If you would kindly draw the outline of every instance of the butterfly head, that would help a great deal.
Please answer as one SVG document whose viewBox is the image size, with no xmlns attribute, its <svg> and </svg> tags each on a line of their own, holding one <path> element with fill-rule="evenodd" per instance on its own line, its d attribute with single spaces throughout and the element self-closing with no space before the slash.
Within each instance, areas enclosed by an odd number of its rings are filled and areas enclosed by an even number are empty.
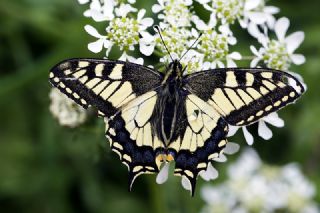
<svg viewBox="0 0 320 213">
<path fill-rule="evenodd" d="M 175 59 L 177 60 L 175 60 L 169 64 L 168 71 L 167 69 L 167 74 L 170 74 L 171 76 L 181 78 L 182 76 L 183 69 L 182 68 L 182 64 L 178 61 L 180 60 Z"/>
</svg>

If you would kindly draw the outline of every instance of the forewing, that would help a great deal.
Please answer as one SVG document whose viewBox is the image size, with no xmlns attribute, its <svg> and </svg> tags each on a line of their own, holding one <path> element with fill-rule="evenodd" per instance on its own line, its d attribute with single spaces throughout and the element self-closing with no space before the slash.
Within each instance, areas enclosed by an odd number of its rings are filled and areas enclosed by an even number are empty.
<svg viewBox="0 0 320 213">
<path fill-rule="evenodd" d="M 190 181 L 192 196 L 195 189 L 197 176 L 201 172 L 206 170 L 209 162 L 220 155 L 227 142 L 226 137 L 228 130 L 227 124 L 221 116 L 214 108 L 194 94 L 190 94 L 186 96 L 185 105 L 185 110 L 181 112 L 178 125 L 183 128 L 177 128 L 177 133 L 178 137 L 168 146 L 169 152 L 172 152 L 175 157 L 175 174 L 186 177 Z"/>
<path fill-rule="evenodd" d="M 51 69 L 49 79 L 50 83 L 77 103 L 85 108 L 92 106 L 96 107 L 99 111 L 99 115 L 109 117 L 115 114 L 120 108 L 141 95 L 152 90 L 160 85 L 162 77 L 159 73 L 149 68 L 129 62 L 105 60 L 91 59 L 71 59 L 62 62 L 55 66 Z"/>
<path fill-rule="evenodd" d="M 213 107 L 224 117 L 229 124 L 241 126 L 250 124 L 267 115 L 295 101 L 305 90 L 301 82 L 295 77 L 286 72 L 269 69 L 245 69 L 235 68 L 231 69 L 227 68 L 225 69 L 217 69 L 199 72 L 189 75 L 184 78 L 184 87 L 190 92 L 196 95 Z"/>
</svg>

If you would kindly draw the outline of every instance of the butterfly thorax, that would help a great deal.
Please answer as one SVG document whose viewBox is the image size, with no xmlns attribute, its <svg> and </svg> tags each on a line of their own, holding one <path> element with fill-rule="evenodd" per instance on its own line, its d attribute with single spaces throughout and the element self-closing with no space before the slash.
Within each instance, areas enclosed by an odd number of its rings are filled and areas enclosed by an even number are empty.
<svg viewBox="0 0 320 213">
<path fill-rule="evenodd" d="M 161 118 L 160 121 L 154 124 L 156 131 L 157 137 L 159 137 L 165 144 L 167 146 L 177 137 L 176 132 L 178 123 L 181 116 L 185 111 L 184 103 L 185 96 L 181 81 L 182 77 L 182 66 L 179 61 L 175 60 L 174 62 L 170 63 L 163 81 L 162 86 L 159 90 L 158 94 L 158 98 L 154 116 Z"/>
<path fill-rule="evenodd" d="M 176 60 L 172 62 L 171 62 L 168 67 L 165 73 L 165 76 L 162 82 L 162 85 L 172 82 L 180 84 L 182 77 L 182 72 L 183 72 L 181 63 L 177 60 Z"/>
</svg>

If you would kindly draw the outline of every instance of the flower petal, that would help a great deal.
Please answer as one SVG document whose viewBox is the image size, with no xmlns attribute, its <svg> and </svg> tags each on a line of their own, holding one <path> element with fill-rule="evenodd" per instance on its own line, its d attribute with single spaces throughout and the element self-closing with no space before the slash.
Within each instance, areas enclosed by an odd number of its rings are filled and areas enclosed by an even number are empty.
<svg viewBox="0 0 320 213">
<path fill-rule="evenodd" d="M 284 122 L 283 119 L 280 118 L 276 112 L 272 112 L 274 113 L 271 113 L 267 116 L 263 118 L 264 121 L 270 124 L 279 128 L 283 127 L 284 126 Z"/>
<path fill-rule="evenodd" d="M 162 184 L 167 181 L 168 177 L 169 169 L 169 165 L 170 165 L 169 163 L 165 163 L 163 167 L 161 169 L 156 178 L 156 183 L 161 184 Z"/>
<path fill-rule="evenodd" d="M 276 22 L 275 27 L 275 32 L 279 41 L 284 41 L 286 32 L 287 32 L 288 28 L 290 23 L 288 18 L 284 17 L 281 18 Z"/>
<path fill-rule="evenodd" d="M 191 184 L 189 180 L 184 176 L 182 176 L 181 181 L 181 183 L 184 189 L 185 188 L 187 190 L 191 191 Z"/>
<path fill-rule="evenodd" d="M 257 57 L 261 57 L 261 55 L 258 50 L 257 50 L 255 46 L 251 45 L 250 44 L 250 49 L 254 55 L 259 56 Z"/>
<path fill-rule="evenodd" d="M 161 6 L 157 4 L 156 4 L 152 6 L 152 12 L 154 13 L 158 13 L 163 9 L 162 6 Z"/>
<path fill-rule="evenodd" d="M 146 10 L 145 9 L 141 9 L 138 13 L 137 18 L 138 22 L 140 19 L 141 21 L 144 16 L 146 12 Z"/>
<path fill-rule="evenodd" d="M 217 178 L 219 174 L 217 170 L 213 167 L 211 163 L 209 161 L 207 168 L 207 170 L 200 173 L 200 176 L 206 181 L 208 181 L 213 180 Z"/>
<path fill-rule="evenodd" d="M 265 12 L 271 14 L 276 14 L 280 12 L 280 9 L 278 7 L 272 6 L 265 6 L 263 10 Z"/>
<path fill-rule="evenodd" d="M 96 53 L 98 53 L 102 51 L 104 43 L 104 40 L 102 39 L 100 39 L 95 42 L 89 43 L 88 45 L 88 49 L 93 52 Z"/>
<path fill-rule="evenodd" d="M 77 1 L 81 4 L 85 4 L 89 2 L 89 0 L 79 0 Z"/>
<path fill-rule="evenodd" d="M 87 33 L 92 36 L 98 38 L 102 38 L 103 36 L 98 33 L 98 32 L 93 26 L 89 25 L 85 25 L 85 26 L 84 28 Z"/>
<path fill-rule="evenodd" d="M 149 56 L 153 53 L 155 46 L 156 45 L 147 45 L 146 43 L 140 42 L 140 44 L 139 49 L 141 53 L 147 56 Z"/>
<path fill-rule="evenodd" d="M 238 52 L 232 52 L 232 53 L 228 55 L 228 57 L 233 59 L 236 60 L 241 60 L 242 58 L 241 54 Z"/>
<path fill-rule="evenodd" d="M 244 5 L 245 10 L 251 10 L 257 7 L 258 7 L 261 2 L 261 0 L 246 0 L 245 3 L 245 7 Z"/>
<path fill-rule="evenodd" d="M 258 124 L 258 135 L 264 139 L 267 140 L 271 139 L 273 134 L 272 133 L 272 132 L 267 126 L 264 121 L 260 120 Z"/>
<path fill-rule="evenodd" d="M 304 32 L 300 31 L 298 32 L 292 33 L 292 34 L 288 36 L 285 40 L 287 47 L 288 53 L 290 54 L 294 52 L 300 45 L 303 41 L 305 37 Z"/>
<path fill-rule="evenodd" d="M 231 137 L 231 136 L 235 135 L 235 134 L 238 130 L 240 127 L 236 126 L 229 125 L 228 128 L 229 126 L 229 131 L 227 137 Z"/>
<path fill-rule="evenodd" d="M 197 0 L 197 2 L 199 2 L 201 4 L 206 4 L 210 2 L 212 0 Z"/>
<path fill-rule="evenodd" d="M 248 145 L 252 145 L 254 141 L 254 139 L 252 135 L 247 129 L 246 127 L 242 127 L 243 132 L 245 139 L 248 144 Z"/>
<path fill-rule="evenodd" d="M 290 56 L 291 59 L 294 64 L 299 65 L 304 64 L 306 60 L 304 56 L 301 54 L 294 54 Z"/>
<path fill-rule="evenodd" d="M 144 30 L 148 27 L 152 26 L 154 22 L 155 21 L 151 18 L 145 18 L 141 20 L 140 23 L 140 24 L 144 26 L 143 29 Z"/>
<path fill-rule="evenodd" d="M 226 162 L 227 161 L 227 157 L 223 154 L 219 154 L 219 157 L 217 158 L 212 159 L 217 162 Z"/>
<path fill-rule="evenodd" d="M 230 142 L 229 141 L 226 145 L 226 147 L 224 149 L 224 153 L 229 154 L 229 155 L 234 154 L 239 151 L 240 147 L 240 145 L 236 143 Z"/>
<path fill-rule="evenodd" d="M 233 67 L 237 67 L 236 63 L 230 58 L 229 57 L 225 60 L 227 60 L 227 67 L 232 68 Z"/>
<path fill-rule="evenodd" d="M 209 29 L 208 28 L 208 27 L 204 21 L 199 18 L 199 17 L 194 15 L 194 16 L 191 17 L 192 23 L 193 21 L 197 29 L 201 31 Z"/>
<path fill-rule="evenodd" d="M 266 14 L 262 12 L 248 12 L 247 15 L 248 13 L 248 18 L 254 23 L 259 25 L 264 23 L 266 22 L 268 18 L 267 14 Z"/>
<path fill-rule="evenodd" d="M 257 57 L 253 59 L 250 64 L 250 67 L 257 67 L 257 66 L 261 59 Z"/>
</svg>

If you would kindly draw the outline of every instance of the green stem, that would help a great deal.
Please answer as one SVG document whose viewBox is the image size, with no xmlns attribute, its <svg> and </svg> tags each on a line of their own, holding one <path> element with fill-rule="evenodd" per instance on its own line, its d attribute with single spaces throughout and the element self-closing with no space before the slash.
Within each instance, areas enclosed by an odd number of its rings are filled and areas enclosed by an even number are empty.
<svg viewBox="0 0 320 213">
<path fill-rule="evenodd" d="M 164 198 L 163 191 L 163 186 L 155 183 L 154 177 L 149 177 L 148 180 L 149 189 L 150 193 L 150 200 L 152 204 L 152 210 L 149 212 L 158 213 L 165 213 L 170 212 L 167 210 L 167 206 Z"/>
</svg>

